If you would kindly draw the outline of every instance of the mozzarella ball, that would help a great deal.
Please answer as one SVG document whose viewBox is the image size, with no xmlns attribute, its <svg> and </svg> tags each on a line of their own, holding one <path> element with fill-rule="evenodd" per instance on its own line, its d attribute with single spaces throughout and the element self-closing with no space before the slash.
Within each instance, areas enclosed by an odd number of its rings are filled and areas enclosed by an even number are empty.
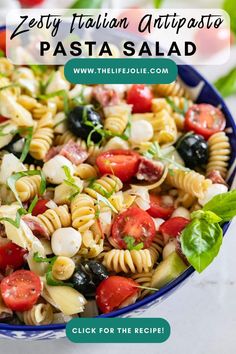
<svg viewBox="0 0 236 354">
<path fill-rule="evenodd" d="M 222 184 L 212 184 L 212 185 L 208 187 L 208 188 L 204 194 L 203 198 L 199 198 L 198 200 L 199 204 L 203 206 L 204 205 L 210 201 L 213 197 L 219 194 L 221 194 L 227 192 L 228 190 L 227 186 L 226 186 Z"/>
<path fill-rule="evenodd" d="M 52 236 L 51 241 L 51 245 L 53 253 L 58 256 L 72 257 L 73 256 L 78 252 L 81 246 L 82 238 L 80 232 L 71 227 L 67 227 L 65 228 L 60 228 L 55 231 Z"/>
<path fill-rule="evenodd" d="M 183 217 L 187 219 L 190 219 L 190 214 L 189 210 L 183 207 L 178 207 L 178 209 L 177 207 L 173 213 L 172 212 L 171 218 L 176 217 Z"/>
<path fill-rule="evenodd" d="M 152 124 L 145 120 L 138 120 L 131 123 L 130 136 L 129 140 L 133 143 L 140 143 L 149 141 L 153 136 L 153 129 Z"/>
<path fill-rule="evenodd" d="M 75 172 L 75 169 L 73 165 L 68 159 L 63 156 L 59 155 L 57 155 L 45 163 L 42 170 L 44 173 L 48 182 L 54 184 L 59 184 L 63 182 L 66 178 L 65 172 L 64 171 L 63 166 L 67 166 L 69 169 L 72 176 Z"/>
<path fill-rule="evenodd" d="M 164 261 L 171 253 L 175 252 L 176 248 L 176 245 L 174 241 L 171 241 L 167 243 L 163 249 L 163 252 L 162 255 Z"/>
<path fill-rule="evenodd" d="M 120 149 L 125 150 L 129 149 L 129 144 L 124 140 L 119 137 L 112 137 L 105 146 L 103 150 L 105 151 L 115 149 Z"/>
</svg>

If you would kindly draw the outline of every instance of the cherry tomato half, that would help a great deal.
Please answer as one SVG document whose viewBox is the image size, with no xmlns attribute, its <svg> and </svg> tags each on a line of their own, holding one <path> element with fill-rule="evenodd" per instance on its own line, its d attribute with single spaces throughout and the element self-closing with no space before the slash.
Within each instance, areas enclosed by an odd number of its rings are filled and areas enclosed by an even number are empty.
<svg viewBox="0 0 236 354">
<path fill-rule="evenodd" d="M 15 270 L 21 267 L 24 263 L 24 256 L 27 252 L 28 251 L 15 244 L 11 242 L 9 242 L 4 245 L 0 246 L 0 270 L 6 271 L 7 265 Z"/>
<path fill-rule="evenodd" d="M 168 244 L 169 239 L 178 237 L 182 231 L 187 225 L 190 221 L 190 220 L 183 217 L 173 217 L 166 221 L 160 226 L 159 231 L 162 233 L 165 245 L 167 242 Z"/>
<path fill-rule="evenodd" d="M 0 123 L 3 123 L 9 120 L 10 119 L 1 115 L 0 116 Z"/>
<path fill-rule="evenodd" d="M 41 4 L 45 1 L 43 0 L 19 0 L 19 1 L 21 5 L 21 6 L 26 7 L 33 7 Z"/>
<path fill-rule="evenodd" d="M 207 139 L 212 135 L 220 131 L 224 130 L 226 122 L 224 115 L 219 109 L 209 104 L 203 104 L 196 104 L 190 107 L 186 113 L 185 120 L 185 129 L 189 131 L 193 131 L 201 135 L 206 139 Z"/>
<path fill-rule="evenodd" d="M 150 209 L 147 210 L 147 211 L 152 217 L 157 218 L 168 219 L 174 211 L 174 209 L 175 209 L 173 204 L 167 204 L 164 196 L 160 196 L 152 194 L 150 194 Z"/>
<path fill-rule="evenodd" d="M 139 290 L 138 285 L 135 281 L 129 278 L 118 276 L 110 276 L 101 282 L 96 290 L 96 301 L 99 308 L 103 313 L 108 313 L 119 308 L 122 303 L 130 297 L 137 295 Z"/>
<path fill-rule="evenodd" d="M 22 312 L 31 309 L 38 299 L 40 295 L 41 291 L 41 283 L 40 278 L 36 274 L 31 271 L 27 270 L 18 270 L 3 279 L 0 285 L 1 294 L 4 301 L 7 306 L 12 310 Z"/>
<path fill-rule="evenodd" d="M 153 95 L 151 90 L 149 87 L 142 84 L 135 84 L 137 85 L 132 85 L 132 86 L 127 93 L 127 97 L 126 100 L 128 104 L 132 104 L 133 105 L 132 112 L 135 113 L 141 113 L 150 112 L 151 110 Z"/>
<path fill-rule="evenodd" d="M 145 211 L 135 206 L 129 208 L 125 211 L 119 214 L 115 219 L 112 225 L 111 236 L 113 241 L 119 248 L 123 249 L 127 249 L 127 245 L 125 241 L 124 242 L 124 237 L 128 236 L 134 238 L 136 245 L 142 242 L 144 244 L 144 248 L 149 248 L 155 236 L 155 225 L 153 220 L 149 214 Z"/>
<path fill-rule="evenodd" d="M 35 216 L 40 215 L 38 214 L 42 214 L 49 208 L 45 205 L 50 201 L 47 199 L 41 199 L 39 200 L 38 200 L 35 206 L 32 211 L 32 215 Z"/>
<path fill-rule="evenodd" d="M 0 31 L 0 50 L 2 50 L 5 54 L 6 52 L 6 31 Z"/>
<path fill-rule="evenodd" d="M 117 149 L 119 150 L 111 150 L 101 153 L 97 158 L 96 162 L 98 167 L 101 174 L 113 174 L 118 177 L 123 181 L 121 182 L 126 182 L 132 178 L 136 174 L 138 170 L 140 156 L 136 153 L 130 150 L 123 150 Z"/>
</svg>

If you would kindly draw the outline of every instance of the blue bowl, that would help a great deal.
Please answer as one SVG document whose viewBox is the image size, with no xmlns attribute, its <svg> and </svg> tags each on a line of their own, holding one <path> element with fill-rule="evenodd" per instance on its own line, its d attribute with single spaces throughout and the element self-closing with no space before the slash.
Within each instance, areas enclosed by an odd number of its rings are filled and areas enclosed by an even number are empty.
<svg viewBox="0 0 236 354">
<path fill-rule="evenodd" d="M 233 165 L 236 157 L 236 126 L 234 120 L 222 98 L 210 83 L 206 80 L 191 66 L 182 65 L 178 67 L 179 78 L 190 88 L 199 88 L 199 93 L 196 100 L 200 103 L 201 102 L 209 103 L 215 106 L 220 106 L 227 119 L 227 128 L 231 128 L 229 134 L 231 144 L 232 152 L 230 163 L 231 171 L 228 182 L 230 187 L 236 174 L 236 166 Z M 134 317 L 139 315 L 149 308 L 157 306 L 161 302 L 166 299 L 178 289 L 184 285 L 187 280 L 192 276 L 195 271 L 193 267 L 190 267 L 176 279 L 164 287 L 159 291 L 134 304 L 110 313 L 105 315 L 99 316 L 104 318 L 113 317 Z M 44 339 L 57 339 L 65 337 L 65 324 L 57 324 L 38 326 L 17 326 L 0 323 L 0 338 L 37 340 Z M 230 223 L 226 223 L 222 228 L 225 235 Z M 0 30 L 5 28 L 0 28 Z"/>
</svg>

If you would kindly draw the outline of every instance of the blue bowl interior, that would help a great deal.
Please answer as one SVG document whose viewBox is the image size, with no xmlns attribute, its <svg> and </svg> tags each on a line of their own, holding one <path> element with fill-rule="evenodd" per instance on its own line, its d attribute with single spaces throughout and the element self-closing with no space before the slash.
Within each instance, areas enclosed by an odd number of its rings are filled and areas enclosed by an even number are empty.
<svg viewBox="0 0 236 354">
<path fill-rule="evenodd" d="M 203 87 L 198 97 L 197 102 L 209 103 L 215 106 L 220 106 L 224 113 L 227 119 L 227 127 L 231 128 L 232 132 L 229 133 L 231 143 L 232 153 L 230 163 L 231 166 L 235 160 L 236 154 L 236 128 L 234 120 L 220 95 L 209 82 L 202 77 L 192 66 L 182 65 L 178 67 L 179 76 L 185 84 L 191 87 L 196 87 L 201 82 L 203 82 Z M 126 317 L 132 316 L 131 312 L 135 310 L 136 314 L 143 312 L 143 310 L 148 308 L 159 302 L 164 298 L 166 298 L 172 294 L 177 288 L 184 284 L 187 279 L 192 275 L 194 271 L 193 267 L 189 267 L 183 274 L 157 292 L 138 302 L 125 308 L 106 314 L 99 316 L 106 318 L 119 316 Z M 50 338 L 53 332 L 63 330 L 65 329 L 65 324 L 56 324 L 41 326 L 17 326 L 0 323 L 0 332 L 5 333 L 13 332 L 15 333 L 19 331 L 24 332 L 27 337 L 34 336 L 38 332 L 44 333 L 46 338 Z M 236 173 L 236 167 L 229 178 L 229 184 L 230 186 Z M 223 228 L 224 235 L 230 224 L 226 223 Z M 5 28 L 0 26 L 0 30 Z M 39 335 L 36 339 L 40 339 Z"/>
</svg>

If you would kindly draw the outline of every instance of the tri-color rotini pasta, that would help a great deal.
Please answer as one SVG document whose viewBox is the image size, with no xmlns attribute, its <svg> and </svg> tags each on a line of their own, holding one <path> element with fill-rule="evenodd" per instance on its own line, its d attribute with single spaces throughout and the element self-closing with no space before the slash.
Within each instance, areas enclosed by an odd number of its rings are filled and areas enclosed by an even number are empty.
<svg viewBox="0 0 236 354">
<path fill-rule="evenodd" d="M 228 191 L 226 180 L 231 151 L 230 141 L 224 128 L 226 119 L 220 109 L 204 103 L 194 104 L 189 91 L 178 81 L 165 85 L 73 85 L 65 80 L 63 67 L 16 68 L 5 58 L 0 58 L 0 72 L 5 75 L 0 78 L 0 114 L 6 118 L 0 125 L 0 250 L 5 258 L 0 258 L 0 267 L 3 278 L 0 285 L 0 318 L 8 322 L 37 326 L 66 321 L 79 315 L 83 316 L 109 312 L 126 306 L 154 293 L 181 274 L 190 265 L 181 243 L 181 235 L 191 226 L 192 218 L 201 219 L 201 209 L 213 197 Z M 24 303 L 17 301 L 17 291 L 28 300 Z M 203 124 L 205 115 L 213 122 L 211 126 Z M 26 82 L 30 83 L 30 90 L 25 87 Z M 27 291 L 29 283 L 33 292 Z M 17 255 L 8 259 L 7 254 Z"/>
</svg>

